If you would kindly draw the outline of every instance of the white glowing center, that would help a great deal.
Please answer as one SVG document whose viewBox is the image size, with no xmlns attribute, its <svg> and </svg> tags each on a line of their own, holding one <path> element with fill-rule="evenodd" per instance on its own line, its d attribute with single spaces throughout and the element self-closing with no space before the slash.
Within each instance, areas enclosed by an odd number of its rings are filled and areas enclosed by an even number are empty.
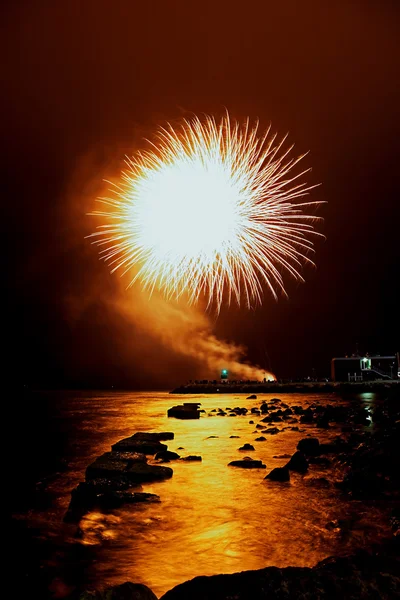
<svg viewBox="0 0 400 600">
<path fill-rule="evenodd" d="M 196 157 L 181 160 L 171 165 L 164 165 L 156 171 L 148 171 L 147 175 L 136 188 L 131 208 L 131 218 L 135 228 L 138 243 L 150 253 L 153 259 L 167 261 L 173 264 L 201 258 L 203 262 L 213 263 L 218 255 L 237 246 L 240 220 L 239 202 L 240 192 L 237 188 L 228 169 L 219 164 L 204 164 Z"/>
</svg>

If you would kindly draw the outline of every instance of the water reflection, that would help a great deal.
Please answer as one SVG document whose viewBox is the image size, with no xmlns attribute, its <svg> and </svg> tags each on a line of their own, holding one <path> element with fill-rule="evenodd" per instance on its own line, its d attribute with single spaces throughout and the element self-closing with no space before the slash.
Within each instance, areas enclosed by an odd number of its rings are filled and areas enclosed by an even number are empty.
<svg viewBox="0 0 400 600">
<path fill-rule="evenodd" d="M 182 421 L 166 418 L 167 408 L 181 401 L 180 397 L 163 394 L 114 393 L 110 394 L 66 396 L 60 397 L 61 419 L 71 435 L 66 455 L 70 468 L 53 482 L 50 489 L 54 495 L 54 507 L 45 516 L 48 525 L 42 525 L 43 535 L 57 527 L 68 552 L 73 553 L 78 545 L 91 546 L 96 558 L 86 565 L 83 584 L 96 586 L 131 581 L 145 583 L 159 596 L 176 584 L 196 576 L 261 568 L 267 566 L 311 566 L 323 558 L 361 544 L 368 544 L 386 530 L 379 506 L 345 501 L 334 487 L 315 487 L 306 484 L 310 477 L 326 476 L 327 470 L 321 465 L 313 465 L 305 476 L 293 473 L 289 484 L 263 480 L 269 469 L 286 464 L 287 459 L 272 457 L 293 453 L 299 440 L 312 430 L 322 442 L 341 432 L 336 429 L 315 431 L 313 426 L 300 425 L 301 431 L 286 430 L 276 435 L 266 435 L 267 441 L 255 442 L 260 433 L 248 421 L 258 422 L 260 417 L 252 415 L 234 417 L 204 416 L 195 421 Z M 181 455 L 198 454 L 202 456 L 202 463 L 172 462 L 173 479 L 144 486 L 142 490 L 160 495 L 160 504 L 127 506 L 109 513 L 91 512 L 81 521 L 79 534 L 60 522 L 68 504 L 70 491 L 83 478 L 86 466 L 98 455 L 109 450 L 112 444 L 136 431 L 173 431 L 176 439 L 167 442 L 169 450 L 176 451 Z M 199 401 L 207 412 L 214 408 L 259 406 L 262 399 L 271 400 L 270 396 L 264 395 L 254 402 L 238 395 L 219 397 L 185 397 L 184 401 Z M 251 457 L 263 460 L 268 469 L 242 470 L 227 466 L 230 461 L 243 456 L 237 449 L 247 441 L 256 447 Z M 337 402 L 336 396 L 320 396 L 307 399 L 299 395 L 280 395 L 287 405 Z M 367 404 L 374 399 L 364 398 Z M 334 526 L 340 520 L 341 527 Z"/>
</svg>

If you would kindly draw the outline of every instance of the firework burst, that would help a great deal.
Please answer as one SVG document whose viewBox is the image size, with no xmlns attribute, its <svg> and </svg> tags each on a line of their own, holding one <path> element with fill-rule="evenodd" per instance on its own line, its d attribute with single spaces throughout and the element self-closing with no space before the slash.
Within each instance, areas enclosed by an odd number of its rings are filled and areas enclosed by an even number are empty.
<svg viewBox="0 0 400 600">
<path fill-rule="evenodd" d="M 231 122 L 228 114 L 218 122 L 212 117 L 187 119 L 176 129 L 170 125 L 160 129 L 147 150 L 125 160 L 127 166 L 118 184 L 111 184 L 110 196 L 99 199 L 106 207 L 92 214 L 106 219 L 92 236 L 101 248 L 101 257 L 112 267 L 112 271 L 132 272 L 130 286 L 138 279 L 148 290 L 161 289 L 169 299 L 186 293 L 190 302 L 197 301 L 204 293 L 209 304 L 215 303 L 218 311 L 223 301 L 244 300 L 248 306 L 261 302 L 264 286 L 276 297 L 279 291 L 286 295 L 283 277 L 285 272 L 303 282 L 300 270 L 303 263 L 313 263 L 309 256 L 313 249 L 312 235 L 321 235 L 314 231 L 315 216 L 304 214 L 303 209 L 317 202 L 299 202 L 313 187 L 301 181 L 307 170 L 294 169 L 305 155 L 295 158 L 290 156 L 293 147 L 285 148 L 286 137 L 280 140 L 268 131 L 260 136 L 258 123 L 252 126 L 248 120 L 242 125 Z"/>
</svg>

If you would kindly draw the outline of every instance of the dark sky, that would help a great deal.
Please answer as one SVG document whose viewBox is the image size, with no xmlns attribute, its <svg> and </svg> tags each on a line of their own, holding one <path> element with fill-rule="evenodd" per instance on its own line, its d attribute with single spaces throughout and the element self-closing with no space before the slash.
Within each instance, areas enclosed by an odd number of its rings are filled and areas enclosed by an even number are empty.
<svg viewBox="0 0 400 600">
<path fill-rule="evenodd" d="M 392 0 L 295 1 L 269 2 L 264 0 L 191 2 L 184 0 L 146 1 L 14 0 L 3 5 L 0 29 L 3 91 L 1 96 L 3 223 L 7 292 L 11 300 L 3 328 L 12 334 L 7 349 L 16 382 L 34 385 L 168 387 L 199 373 L 195 362 L 172 352 L 112 308 L 117 284 L 85 238 L 95 226 L 86 213 L 92 209 L 103 179 L 118 171 L 124 154 L 135 151 L 158 124 L 195 113 L 222 114 L 225 106 L 240 121 L 248 115 L 284 134 L 289 131 L 299 153 L 310 150 L 306 166 L 313 166 L 312 183 L 323 182 L 312 198 L 329 202 L 320 210 L 326 242 L 317 244 L 316 269 L 305 269 L 306 284 L 299 285 L 288 282 L 289 300 L 266 299 L 262 308 L 250 312 L 233 307 L 223 310 L 214 327 L 219 338 L 247 345 L 249 359 L 271 368 L 278 376 L 307 375 L 313 367 L 320 374 L 328 374 L 330 358 L 356 349 L 389 354 L 399 350 L 399 138 L 399 57 L 400 3 Z"/>
</svg>

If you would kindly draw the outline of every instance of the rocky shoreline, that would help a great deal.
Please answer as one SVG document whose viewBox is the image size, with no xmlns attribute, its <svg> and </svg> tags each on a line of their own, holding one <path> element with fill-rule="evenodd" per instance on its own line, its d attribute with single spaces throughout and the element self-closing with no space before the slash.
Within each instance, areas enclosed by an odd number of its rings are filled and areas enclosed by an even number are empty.
<svg viewBox="0 0 400 600">
<path fill-rule="evenodd" d="M 315 393 L 329 393 L 336 392 L 339 394 L 351 394 L 368 392 L 385 393 L 392 389 L 396 389 L 400 394 L 400 380 L 380 380 L 378 381 L 350 382 L 279 382 L 275 381 L 271 382 L 222 382 L 190 383 L 179 386 L 170 392 L 172 394 L 208 394 L 239 393 L 260 394 L 264 393 L 268 394 L 273 393 L 302 393 L 306 394 Z"/>
<path fill-rule="evenodd" d="M 252 425 L 258 419 L 257 428 L 266 435 L 276 435 L 281 430 L 275 425 L 290 427 L 293 422 L 315 426 L 313 433 L 301 439 L 292 455 L 285 456 L 288 460 L 283 466 L 272 469 L 264 478 L 268 481 L 289 481 L 291 472 L 306 473 L 313 464 L 324 464 L 328 471 L 340 467 L 341 479 L 334 481 L 329 477 L 311 477 L 304 480 L 308 484 L 326 486 L 334 485 L 347 497 L 356 500 L 380 500 L 391 508 L 391 522 L 393 537 L 378 546 L 346 556 L 327 558 L 313 567 L 268 567 L 255 571 L 195 578 L 177 586 L 163 595 L 161 600 L 242 600 L 338 598 L 355 599 L 400 598 L 400 396 L 398 388 L 393 388 L 390 393 L 375 402 L 374 409 L 371 413 L 357 405 L 312 405 L 307 408 L 296 406 L 289 407 L 276 398 L 247 410 L 242 408 L 210 411 L 209 416 L 245 416 L 250 412 Z M 150 502 L 161 501 L 157 496 L 139 490 L 142 483 L 172 476 L 172 469 L 158 463 L 180 460 L 202 459 L 199 457 L 181 457 L 176 453 L 170 452 L 162 441 L 173 439 L 174 433 L 145 433 L 141 432 L 114 444 L 111 451 L 97 458 L 86 470 L 86 480 L 73 491 L 66 521 L 78 523 L 83 514 L 95 506 L 111 509 L 125 502 Z M 70 597 L 82 600 L 156 600 L 154 593 L 145 586 L 130 582 L 101 591 L 89 591 Z M 262 462 L 246 457 L 228 463 L 231 468 L 265 468 Z M 339 426 L 342 433 L 328 442 L 320 442 L 317 431 Z M 251 451 L 254 447 L 246 443 L 239 451 Z M 333 522 L 326 527 L 341 528 L 342 524 Z M 149 465 L 147 458 L 150 454 L 155 460 Z M 372 421 L 373 431 L 368 430 Z"/>
</svg>

